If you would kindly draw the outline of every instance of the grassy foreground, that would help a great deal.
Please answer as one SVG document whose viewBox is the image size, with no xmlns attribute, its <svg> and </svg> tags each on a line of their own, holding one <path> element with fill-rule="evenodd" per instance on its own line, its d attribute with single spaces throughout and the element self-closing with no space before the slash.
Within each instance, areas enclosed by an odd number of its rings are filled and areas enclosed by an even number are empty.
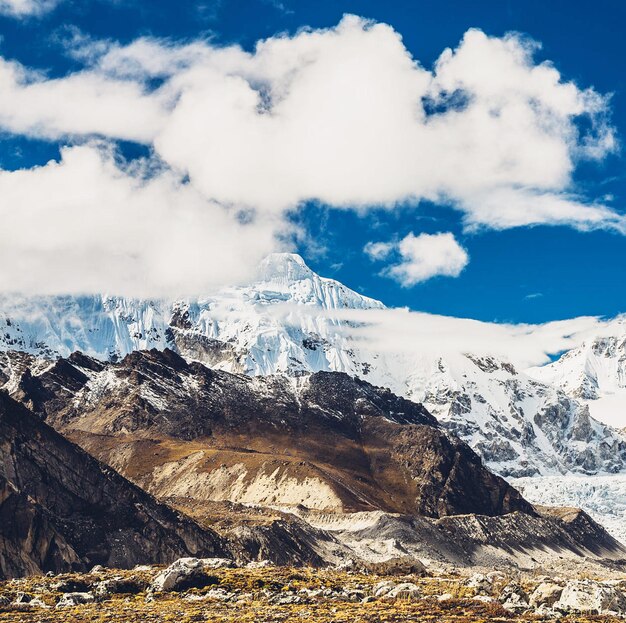
<svg viewBox="0 0 626 623">
<path fill-rule="evenodd" d="M 269 567 L 253 569 L 218 569 L 211 571 L 210 585 L 200 588 L 192 588 L 179 592 L 152 593 L 148 587 L 157 572 L 156 568 L 124 571 L 106 569 L 92 574 L 67 574 L 50 577 L 34 577 L 0 582 L 0 622 L 41 623 L 53 622 L 74 623 L 106 622 L 177 623 L 208 622 L 214 623 L 325 622 L 367 623 L 419 621 L 447 622 L 526 621 L 554 620 L 534 614 L 516 614 L 504 608 L 498 602 L 476 599 L 476 590 L 467 586 L 466 578 L 454 575 L 436 577 L 398 576 L 393 577 L 342 571 Z M 386 580 L 411 583 L 419 587 L 419 594 L 391 599 L 373 596 L 375 586 Z M 95 596 L 96 602 L 66 607 L 56 607 L 66 593 L 88 591 Z M 621 619 L 605 616 L 564 616 L 560 621 L 617 621 Z M 109 589 L 97 589 L 106 585 L 108 579 Z"/>
</svg>

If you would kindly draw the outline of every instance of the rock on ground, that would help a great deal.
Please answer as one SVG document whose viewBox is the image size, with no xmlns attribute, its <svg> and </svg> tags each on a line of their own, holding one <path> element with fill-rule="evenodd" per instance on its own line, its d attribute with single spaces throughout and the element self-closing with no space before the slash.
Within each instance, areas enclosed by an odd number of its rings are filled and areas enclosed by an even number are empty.
<svg viewBox="0 0 626 623">
<path fill-rule="evenodd" d="M 221 568 L 234 566 L 233 561 L 225 558 L 207 558 L 203 559 L 193 558 L 181 558 L 173 563 L 168 567 L 157 575 L 150 586 L 151 591 L 160 592 L 184 590 L 190 588 L 201 588 L 217 582 L 216 579 L 208 573 L 208 571 Z"/>
</svg>

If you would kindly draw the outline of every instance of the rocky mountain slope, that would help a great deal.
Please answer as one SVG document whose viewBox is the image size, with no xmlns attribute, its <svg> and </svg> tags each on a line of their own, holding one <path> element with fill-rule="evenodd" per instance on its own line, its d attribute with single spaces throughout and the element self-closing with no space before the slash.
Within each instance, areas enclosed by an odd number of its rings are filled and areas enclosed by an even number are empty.
<svg viewBox="0 0 626 623">
<path fill-rule="evenodd" d="M 468 355 L 452 355 L 415 366 L 409 380 L 411 397 L 423 403 L 442 425 L 469 443 L 497 473 L 510 477 L 563 474 L 569 472 L 587 474 L 622 472 L 626 467 L 626 439 L 616 431 L 592 417 L 588 406 L 560 389 L 538 381 L 509 363 L 493 358 Z"/>
<path fill-rule="evenodd" d="M 170 350 L 160 351 L 135 351 L 117 363 L 104 363 L 77 353 L 34 373 L 27 368 L 13 386 L 13 395 L 42 416 L 46 421 L 132 480 L 159 497 L 184 497 L 278 506 L 303 506 L 320 510 L 382 510 L 436 517 L 464 513 L 496 515 L 517 510 L 532 513 L 531 507 L 505 481 L 488 471 L 474 452 L 463 442 L 447 436 L 422 406 L 342 373 L 319 373 L 294 379 L 283 376 L 251 377 L 212 370 L 200 364 L 188 362 Z"/>
<path fill-rule="evenodd" d="M 189 363 L 170 350 L 137 351 L 115 363 L 106 363 L 78 354 L 29 369 L 27 355 L 13 355 L 12 393 L 37 416 L 5 397 L 3 451 L 8 495 L 0 506 L 0 512 L 10 521 L 2 521 L 5 574 L 29 573 L 36 570 L 83 568 L 94 562 L 129 566 L 141 559 L 159 563 L 178 547 L 218 553 L 243 561 L 268 559 L 281 564 L 326 565 L 385 560 L 394 556 L 431 559 L 459 565 L 542 565 L 564 558 L 580 564 L 587 559 L 620 561 L 626 550 L 580 511 L 566 514 L 531 507 L 511 486 L 485 468 L 477 455 L 464 443 L 447 436 L 423 407 L 342 373 L 318 373 L 305 377 L 252 377 L 211 370 L 198 363 Z M 197 522 L 160 505 L 113 471 L 112 467 Z M 53 431 L 44 420 L 112 466 L 106 468 Z M 52 542 L 61 542 L 64 555 L 48 561 Z M 168 534 L 174 516 L 178 530 Z M 15 507 L 27 517 L 15 516 Z"/>
<path fill-rule="evenodd" d="M 183 555 L 217 555 L 226 553 L 224 541 L 214 532 L 200 528 L 197 524 L 162 504 L 67 440 L 29 411 L 0 391 L 0 577 L 66 570 L 87 570 L 95 564 L 123 567 L 149 562 L 169 562 Z"/>
<path fill-rule="evenodd" d="M 118 360 L 134 350 L 169 347 L 191 361 L 199 361 L 217 369 L 252 375 L 285 374 L 291 377 L 318 371 L 339 371 L 364 378 L 404 396 L 424 403 L 443 425 L 470 444 L 496 472 L 506 476 L 556 475 L 571 472 L 589 474 L 618 472 L 626 468 L 626 442 L 622 435 L 591 417 L 585 400 L 518 370 L 505 361 L 463 354 L 440 357 L 418 352 L 413 356 L 371 353 L 350 336 L 350 322 L 327 315 L 332 310 L 385 308 L 381 303 L 358 294 L 335 281 L 317 276 L 296 254 L 274 254 L 263 263 L 253 284 L 226 289 L 207 297 L 170 303 L 159 301 L 137 301 L 108 297 L 64 297 L 22 300 L 5 298 L 0 301 L 0 349 L 23 351 L 37 357 L 67 356 L 77 350 L 102 360 Z M 0 371 L 9 387 L 16 373 L 14 357 L 5 356 Z"/>
</svg>

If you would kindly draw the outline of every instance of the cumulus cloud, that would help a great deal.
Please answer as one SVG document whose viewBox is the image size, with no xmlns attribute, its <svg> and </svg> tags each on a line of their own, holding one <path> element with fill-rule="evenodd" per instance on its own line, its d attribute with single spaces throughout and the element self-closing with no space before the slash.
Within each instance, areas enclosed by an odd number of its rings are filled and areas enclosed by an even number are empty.
<svg viewBox="0 0 626 623">
<path fill-rule="evenodd" d="M 452 233 L 429 234 L 423 233 L 416 237 L 412 232 L 397 243 L 373 242 L 368 243 L 364 250 L 373 260 L 382 260 L 388 258 L 394 251 L 397 256 L 397 261 L 391 264 L 384 269 L 383 273 L 397 281 L 404 287 L 409 287 L 438 276 L 458 277 L 469 261 L 468 253 L 456 240 Z"/>
<path fill-rule="evenodd" d="M 244 214 L 255 224 L 266 223 L 260 237 L 282 237 L 288 213 L 307 200 L 318 200 L 339 209 L 358 209 L 420 202 L 423 198 L 458 208 L 468 229 L 513 227 L 542 224 L 570 225 L 579 229 L 609 228 L 626 233 L 624 217 L 606 205 L 577 194 L 572 175 L 581 159 L 601 159 L 615 149 L 614 133 L 606 121 L 609 110 L 608 98 L 563 79 L 553 64 L 534 62 L 535 44 L 519 36 L 490 37 L 478 30 L 469 30 L 455 49 L 444 50 L 432 69 L 423 67 L 406 49 L 399 34 L 389 26 L 348 15 L 336 27 L 268 38 L 249 53 L 237 46 L 217 47 L 206 41 L 186 43 L 143 38 L 126 45 L 75 37 L 67 51 L 84 63 L 84 69 L 56 79 L 4 59 L 0 63 L 0 130 L 61 141 L 131 140 L 148 146 L 159 173 L 153 184 L 169 184 L 167 196 L 172 203 L 210 206 L 209 213 Z M 30 180 L 38 176 L 63 178 L 67 162 L 3 178 Z M 109 281 L 101 269 L 87 287 L 113 289 L 128 286 L 117 271 Z M 144 196 L 152 181 L 130 178 L 124 199 L 134 205 L 135 195 Z M 33 190 L 13 184 L 13 196 L 24 205 Z M 197 269 L 210 282 L 217 270 L 207 262 Z M 222 235 L 248 231 L 242 218 Z M 101 205 L 91 201 L 91 221 L 99 222 Z M 421 273 L 413 267 L 403 278 L 419 281 Z M 76 230 L 76 222 L 68 222 L 58 230 Z M 174 213 L 165 209 L 159 217 L 174 219 Z M 168 223 L 183 236 L 182 223 Z M 116 176 L 101 176 L 118 188 Z M 139 247 L 150 247 L 137 232 Z M 0 216 L 11 209 L 3 200 Z M 68 218 L 69 212 L 61 210 L 57 218 Z M 23 257 L 33 271 L 38 265 Z M 456 267 L 463 261 L 457 248 Z M 89 232 L 92 222 L 80 221 Z M 59 184 L 59 192 L 73 193 Z M 196 241 L 196 231 L 187 232 Z"/>
<path fill-rule="evenodd" d="M 59 0 L 0 0 L 0 14 L 3 14 L 20 18 L 40 15 L 53 9 L 58 4 Z"/>
<path fill-rule="evenodd" d="M 118 161 L 106 146 L 87 145 L 63 149 L 61 161 L 32 169 L 0 172 L 0 194 L 3 206 L 0 233 L 0 280 L 3 290 L 35 294 L 100 292 L 111 288 L 113 293 L 134 296 L 165 296 L 203 293 L 214 287 L 247 279 L 261 259 L 277 248 L 276 233 L 285 226 L 259 218 L 253 224 L 244 222 L 237 213 L 207 199 L 168 170 L 157 171 L 145 170 L 146 163 L 129 165 Z"/>
<path fill-rule="evenodd" d="M 368 242 L 364 248 L 365 253 L 374 261 L 384 260 L 392 253 L 396 245 L 392 242 Z"/>
<path fill-rule="evenodd" d="M 166 112 L 159 93 L 147 93 L 141 84 L 126 80 L 112 79 L 95 72 L 80 72 L 61 79 L 47 79 L 41 74 L 25 68 L 17 63 L 0 59 L 0 127 L 10 132 L 41 138 L 57 139 L 68 136 L 93 135 L 149 143 L 166 120 Z"/>
</svg>

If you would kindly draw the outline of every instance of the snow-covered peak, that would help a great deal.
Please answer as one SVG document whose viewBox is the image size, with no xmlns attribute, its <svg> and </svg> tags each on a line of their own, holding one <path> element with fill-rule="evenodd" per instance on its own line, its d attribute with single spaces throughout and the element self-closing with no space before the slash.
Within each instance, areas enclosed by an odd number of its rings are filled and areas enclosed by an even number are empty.
<svg viewBox="0 0 626 623">
<path fill-rule="evenodd" d="M 271 303 L 286 302 L 319 306 L 323 310 L 348 308 L 346 309 L 358 309 L 383 308 L 383 303 L 357 293 L 335 280 L 322 277 L 309 268 L 300 255 L 292 253 L 273 253 L 263 260 L 259 267 L 255 281 L 248 285 L 237 288 L 225 290 L 220 294 L 224 295 L 233 291 L 242 296 L 255 300 L 260 303 Z"/>
<path fill-rule="evenodd" d="M 242 372 L 261 374 L 280 372 L 299 373 L 310 370 L 343 370 L 356 372 L 343 350 L 346 341 L 341 337 L 341 324 L 324 316 L 324 312 L 337 309 L 357 309 L 384 308 L 382 303 L 358 293 L 335 280 L 321 277 L 308 267 L 300 255 L 288 253 L 277 253 L 269 256 L 261 263 L 256 277 L 250 284 L 224 288 L 220 291 L 197 298 L 171 302 L 142 300 L 110 296 L 44 297 L 20 298 L 0 297 L 0 350 L 16 350 L 47 357 L 67 356 L 77 350 L 101 359 L 117 359 L 137 349 L 176 347 L 190 358 Z M 309 308 L 307 315 L 293 312 L 301 304 Z M 206 340 L 218 340 L 225 343 L 215 351 L 215 344 Z"/>
<path fill-rule="evenodd" d="M 600 334 L 586 340 L 582 345 L 563 354 L 557 361 L 544 366 L 530 368 L 527 373 L 535 379 L 558 388 L 570 395 L 587 403 L 594 417 L 619 428 L 626 424 L 626 317 L 622 317 L 616 319 Z"/>
<path fill-rule="evenodd" d="M 469 354 L 450 354 L 436 358 L 418 356 L 410 364 L 404 363 L 407 395 L 424 404 L 443 426 L 471 445 L 495 471 L 505 476 L 521 476 L 559 474 L 570 472 L 581 473 L 617 472 L 626 469 L 626 441 L 611 428 L 591 418 L 588 407 L 558 389 L 533 379 L 507 362 L 494 357 L 480 357 Z"/>
<path fill-rule="evenodd" d="M 289 283 L 300 280 L 312 278 L 315 274 L 306 264 L 300 255 L 293 253 L 272 253 L 265 258 L 259 266 L 257 274 L 259 282 L 266 282 Z"/>
<path fill-rule="evenodd" d="M 215 368 L 252 375 L 283 374 L 295 377 L 318 371 L 337 371 L 359 376 L 409 398 L 424 402 L 442 424 L 470 443 L 496 471 L 507 475 L 550 474 L 571 471 L 587 473 L 619 471 L 626 465 L 626 446 L 619 434 L 591 419 L 587 405 L 548 382 L 540 382 L 496 358 L 447 353 L 444 357 L 429 350 L 414 353 L 372 352 L 372 345 L 353 337 L 350 324 L 331 311 L 343 309 L 382 309 L 384 305 L 310 269 L 299 255 L 275 253 L 263 262 L 255 279 L 249 284 L 229 287 L 202 297 L 171 302 L 138 300 L 103 296 L 18 299 L 0 296 L 0 350 L 19 351 L 46 357 L 66 356 L 77 350 L 98 358 L 115 360 L 135 350 L 170 347 L 189 360 L 195 360 Z M 584 370 L 594 366 L 605 371 L 594 378 L 624 378 L 617 371 L 624 343 L 610 339 L 591 346 L 581 354 L 562 358 Z M 6 383 L 12 378 L 10 370 L 4 373 Z M 0 386 L 3 372 L 0 360 Z"/>
</svg>

